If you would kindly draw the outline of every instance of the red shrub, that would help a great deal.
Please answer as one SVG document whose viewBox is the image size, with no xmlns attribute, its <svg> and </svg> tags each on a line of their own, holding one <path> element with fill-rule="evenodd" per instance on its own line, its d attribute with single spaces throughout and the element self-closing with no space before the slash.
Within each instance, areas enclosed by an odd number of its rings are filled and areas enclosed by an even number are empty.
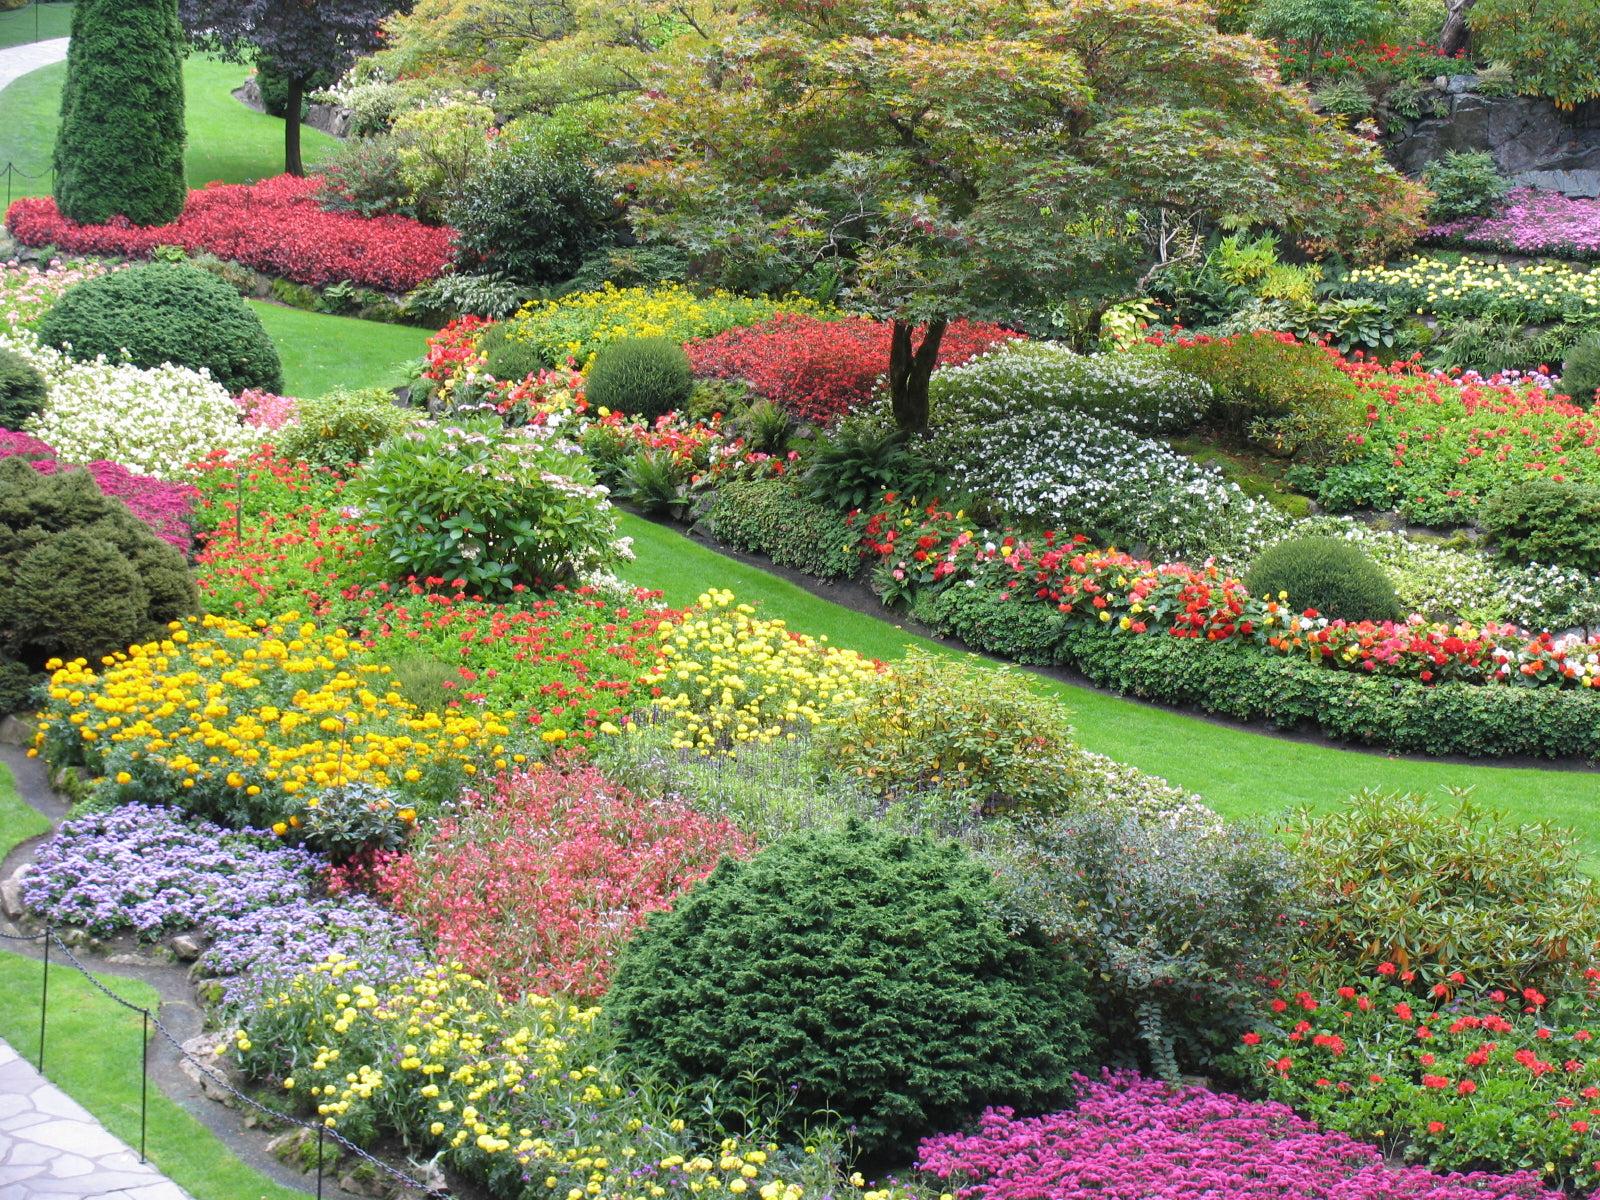
<svg viewBox="0 0 1600 1200">
<path fill-rule="evenodd" d="M 54 245 L 69 252 L 144 257 L 157 245 L 182 245 L 192 253 L 204 251 L 298 283 L 321 286 L 348 279 L 360 285 L 398 292 L 407 291 L 440 274 L 450 259 L 453 230 L 425 226 L 409 218 L 389 216 L 370 218 L 322 211 L 316 200 L 317 180 L 282 175 L 252 186 L 215 184 L 190 192 L 183 215 L 171 225 L 140 228 L 119 217 L 103 225 L 80 225 L 63 217 L 50 197 L 19 199 L 6 211 L 5 226 L 22 245 Z"/>
<path fill-rule="evenodd" d="M 735 328 L 718 335 L 684 345 L 697 376 L 743 379 L 757 392 L 808 420 L 826 421 L 869 399 L 877 380 L 888 368 L 891 325 L 863 317 L 826 320 L 804 314 L 784 313 L 756 325 Z M 946 330 L 940 348 L 939 365 L 961 363 L 1003 341 L 1023 336 L 996 325 L 956 320 Z"/>
<path fill-rule="evenodd" d="M 502 777 L 489 797 L 465 795 L 466 813 L 443 820 L 430 840 L 414 853 L 390 857 L 377 866 L 378 891 L 438 940 L 439 956 L 493 981 L 504 995 L 561 992 L 592 998 L 604 992 L 618 951 L 652 911 L 668 909 L 674 897 L 707 874 L 724 853 L 744 857 L 756 848 L 737 828 L 674 803 L 641 799 L 613 786 L 595 768 L 558 762 L 553 768 L 537 766 Z"/>
</svg>

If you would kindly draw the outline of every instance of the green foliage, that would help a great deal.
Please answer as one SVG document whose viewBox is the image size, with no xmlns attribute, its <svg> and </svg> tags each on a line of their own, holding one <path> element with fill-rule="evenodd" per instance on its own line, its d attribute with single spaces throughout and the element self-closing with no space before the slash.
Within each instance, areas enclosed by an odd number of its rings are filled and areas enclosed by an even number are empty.
<svg viewBox="0 0 1600 1200">
<path fill-rule="evenodd" d="M 856 536 L 838 510 L 801 495 L 795 482 L 788 478 L 730 482 L 717 488 L 708 519 L 713 536 L 738 550 L 765 554 L 779 565 L 792 567 L 823 580 L 856 575 L 861 560 L 855 548 Z"/>
<path fill-rule="evenodd" d="M 44 673 L 31 671 L 25 664 L 0 657 L 0 716 L 32 711 L 36 705 L 37 688 L 49 679 Z"/>
<path fill-rule="evenodd" d="M 1255 1022 L 1267 978 L 1282 978 L 1293 952 L 1299 920 L 1310 915 L 1298 866 L 1274 831 L 1198 817 L 1150 822 L 1116 811 L 1090 811 L 1016 822 L 985 840 L 983 855 L 1010 891 L 1009 905 L 1055 939 L 1060 939 L 1085 966 L 1112 1046 L 1127 1045 L 1135 1028 L 1156 1073 L 1176 1082 L 1181 1068 L 1206 1069 Z"/>
<path fill-rule="evenodd" d="M 1362 621 L 1402 620 L 1404 616 L 1392 584 L 1380 568 L 1357 547 L 1345 539 L 1323 536 L 1287 539 L 1265 550 L 1251 565 L 1243 581 L 1253 595 L 1287 595 L 1287 603 L 1296 611 L 1312 609 L 1331 620 Z"/>
<path fill-rule="evenodd" d="M 476 341 L 477 350 L 485 355 L 485 371 L 498 380 L 523 380 L 530 374 L 545 370 L 550 366 L 535 345 L 525 340 L 507 337 L 510 325 L 503 320 L 486 327 Z"/>
<path fill-rule="evenodd" d="M 1372 112 L 1373 100 L 1366 88 L 1359 80 L 1346 76 L 1338 76 L 1330 79 L 1316 89 L 1317 99 L 1325 111 L 1347 119 L 1358 118 Z"/>
<path fill-rule="evenodd" d="M 377 448 L 356 483 L 356 494 L 375 526 L 374 539 L 391 578 L 458 582 L 470 593 L 496 600 L 527 589 L 545 590 L 613 569 L 622 558 L 616 539 L 615 517 L 578 450 L 541 427 L 505 428 L 498 419 L 481 418 L 445 424 L 421 421 Z"/>
<path fill-rule="evenodd" d="M 1600 487 L 1535 476 L 1492 493 L 1479 508 L 1478 522 L 1493 536 L 1503 554 L 1512 561 L 1573 566 L 1591 574 L 1600 572 Z"/>
<path fill-rule="evenodd" d="M 48 393 L 47 381 L 39 370 L 26 360 L 12 351 L 0 349 L 0 429 L 21 430 L 23 422 L 43 409 Z"/>
<path fill-rule="evenodd" d="M 633 415 L 652 421 L 682 406 L 693 389 L 692 369 L 681 345 L 666 337 L 621 338 L 600 350 L 588 375 L 585 395 L 590 404 Z"/>
<path fill-rule="evenodd" d="M 298 402 L 296 421 L 284 427 L 277 435 L 277 449 L 285 458 L 340 472 L 347 472 L 352 464 L 364 463 L 378 446 L 406 427 L 410 416 L 394 404 L 394 396 L 383 388 L 337 389 L 318 398 Z"/>
<path fill-rule="evenodd" d="M 846 512 L 866 507 L 889 491 L 916 496 L 934 494 L 941 486 L 938 470 L 897 430 L 878 431 L 862 424 L 846 422 L 820 441 L 807 457 L 805 477 L 811 499 Z"/>
<path fill-rule="evenodd" d="M 596 180 L 593 170 L 582 157 L 534 142 L 513 141 L 504 146 L 497 142 L 485 165 L 473 176 L 448 210 L 448 223 L 458 231 L 456 261 L 466 272 L 499 274 L 521 285 L 541 285 L 568 279 L 577 273 L 587 256 L 609 238 L 608 220 L 612 214 L 611 191 Z"/>
<path fill-rule="evenodd" d="M 1272 422 L 1288 416 L 1317 412 L 1337 415 L 1349 407 L 1352 388 L 1321 347 L 1255 333 L 1228 338 L 1172 345 L 1168 351 L 1174 365 L 1203 379 L 1213 391 L 1209 419 L 1225 432 L 1237 435 L 1249 431 L 1256 437 L 1271 436 Z"/>
<path fill-rule="evenodd" d="M 606 1003 L 634 1065 L 694 1089 L 753 1087 L 750 1078 L 795 1090 L 788 1131 L 798 1135 L 816 1111 L 826 1110 L 854 1126 L 861 1151 L 876 1161 L 908 1156 L 923 1133 L 955 1127 L 988 1104 L 1041 1112 L 1071 1097 L 1071 1072 L 1088 1065 L 1090 1046 L 1082 1026 L 1090 1017 L 1081 969 L 1061 956 L 1033 926 L 1009 935 L 994 910 L 1000 894 L 987 869 L 966 859 L 959 846 L 852 825 L 842 832 L 804 833 L 785 838 L 748 862 L 725 860 L 669 912 L 657 915 L 624 953 Z"/>
<path fill-rule="evenodd" d="M 168 362 L 195 370 L 208 369 L 212 378 L 234 394 L 251 387 L 280 393 L 284 382 L 276 348 L 258 317 L 232 287 L 207 272 L 186 265 L 148 263 L 107 274 L 73 286 L 40 320 L 36 329 L 42 343 L 69 350 L 74 357 L 86 361 L 100 355 L 119 362 L 125 349 L 131 362 L 140 367 L 154 367 Z"/>
<path fill-rule="evenodd" d="M 1076 746 L 1062 706 L 1033 692 L 1024 678 L 1006 668 L 996 669 L 911 651 L 890 671 L 857 688 L 862 702 L 819 735 L 834 767 L 920 823 L 939 829 L 957 828 L 979 817 L 1021 812 L 1050 812 L 1071 805 L 1077 792 Z"/>
<path fill-rule="evenodd" d="M 776 454 L 783 450 L 793 426 L 793 421 L 785 410 L 768 399 L 760 399 L 745 406 L 730 423 L 732 430 L 740 436 L 749 451 L 771 454 Z"/>
<path fill-rule="evenodd" d="M 1462 795 L 1452 810 L 1440 810 L 1421 796 L 1363 791 L 1330 813 L 1297 812 L 1289 827 L 1308 874 L 1320 888 L 1319 907 L 1306 932 L 1315 966 L 1340 974 L 1388 961 L 1415 973 L 1418 995 L 1459 971 L 1475 986 L 1534 987 L 1551 994 L 1578 981 L 1600 947 L 1600 885 L 1581 870 L 1580 836 L 1547 824 L 1511 825 L 1504 814 L 1476 807 Z"/>
<path fill-rule="evenodd" d="M 1384 13 L 1377 0 L 1262 0 L 1255 7 L 1250 29 L 1253 34 L 1285 41 L 1293 40 L 1307 48 L 1312 61 L 1316 60 L 1324 49 L 1335 50 L 1349 45 L 1374 33 Z"/>
<path fill-rule="evenodd" d="M 256 82 L 261 94 L 264 110 L 268 115 L 280 118 L 286 117 L 290 82 L 289 75 L 275 64 L 269 57 L 262 57 L 257 61 Z M 325 68 L 310 75 L 303 83 L 302 109 L 297 119 L 303 121 L 311 92 L 322 90 L 334 84 L 338 78 L 338 71 Z"/>
<path fill-rule="evenodd" d="M 692 502 L 690 478 L 694 471 L 693 462 L 664 449 L 646 448 L 615 460 L 612 470 L 616 495 L 648 513 L 665 513 L 677 518 L 685 516 Z M 586 437 L 586 445 L 604 438 L 606 434 L 600 434 L 591 439 Z"/>
<path fill-rule="evenodd" d="M 400 152 L 395 139 L 385 132 L 376 136 L 348 138 L 319 163 L 315 172 L 320 184 L 318 198 L 324 210 L 352 212 L 364 217 L 392 214 L 416 217 L 415 196 L 402 177 Z"/>
<path fill-rule="evenodd" d="M 343 864 L 369 851 L 395 852 L 404 848 L 412 822 L 399 816 L 408 806 L 390 790 L 355 780 L 321 791 L 316 806 L 304 809 L 299 835 L 304 844 L 313 851 L 326 855 L 336 864 Z M 449 711 L 442 707 L 429 711 L 442 712 Z"/>
<path fill-rule="evenodd" d="M 1452 150 L 1428 165 L 1423 172 L 1423 182 L 1437 197 L 1428 210 L 1430 221 L 1443 223 L 1470 216 L 1488 216 L 1493 214 L 1509 189 L 1510 181 L 1501 176 L 1492 156 L 1486 151 L 1461 152 Z"/>
<path fill-rule="evenodd" d="M 316 310 L 318 297 L 314 288 L 282 278 L 271 281 L 270 294 L 273 299 L 290 307 L 297 308 L 307 312 Z"/>
<path fill-rule="evenodd" d="M 183 58 L 185 43 L 174 0 L 81 0 L 75 5 L 54 158 L 54 195 L 62 215 L 83 224 L 101 224 L 120 214 L 136 225 L 163 225 L 177 218 L 186 202 Z"/>
<path fill-rule="evenodd" d="M 468 314 L 502 322 L 513 316 L 531 297 L 531 289 L 496 274 L 475 274 L 447 273 L 425 283 L 407 295 L 403 304 L 409 312 L 435 313 L 451 319 Z"/>
<path fill-rule="evenodd" d="M 87 471 L 77 470 L 51 476 L 38 473 L 23 458 L 14 456 L 0 461 L 0 662 L 15 661 L 36 672 L 51 658 L 98 658 L 158 635 L 167 623 L 198 610 L 197 591 L 181 552 L 156 536 L 119 501 L 105 497 Z"/>
<path fill-rule="evenodd" d="M 1560 389 L 1578 404 L 1587 406 L 1597 398 L 1596 394 L 1600 387 L 1600 330 L 1584 337 L 1573 345 L 1563 365 L 1560 380 Z"/>
<path fill-rule="evenodd" d="M 1475 51 L 1503 62 L 1516 73 L 1519 93 L 1548 96 L 1566 110 L 1600 95 L 1600 56 L 1595 55 L 1595 46 L 1600 43 L 1600 9 L 1589 0 L 1479 0 L 1466 15 L 1473 33 Z"/>
</svg>

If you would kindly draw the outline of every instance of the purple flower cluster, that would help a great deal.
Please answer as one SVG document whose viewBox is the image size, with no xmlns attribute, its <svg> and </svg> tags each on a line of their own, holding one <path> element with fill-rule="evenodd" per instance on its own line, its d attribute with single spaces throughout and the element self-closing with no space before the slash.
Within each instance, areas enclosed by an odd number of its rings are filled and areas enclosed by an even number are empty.
<svg viewBox="0 0 1600 1200">
<path fill-rule="evenodd" d="M 1081 1080 L 1078 1110 L 1018 1121 L 1008 1109 L 986 1111 L 977 1134 L 940 1136 L 923 1141 L 919 1166 L 947 1180 L 970 1181 L 957 1192 L 965 1200 L 1231 1200 L 1297 1197 L 1303 1200 L 1561 1200 L 1531 1173 L 1436 1175 L 1420 1167 L 1389 1168 L 1376 1149 L 1337 1133 L 1323 1133 L 1282 1104 L 1249 1102 L 1196 1087 L 1175 1089 L 1161 1082 L 1107 1072 L 1100 1081 Z"/>
<path fill-rule="evenodd" d="M 119 464 L 107 461 L 95 461 L 85 465 L 104 495 L 121 500 L 135 516 L 151 528 L 159 537 L 187 553 L 191 545 L 190 508 L 192 498 L 198 496 L 198 489 L 188 485 L 172 483 L 132 473 Z M 49 475 L 71 468 L 59 461 L 55 449 L 41 440 L 17 432 L 0 430 L 0 458 L 18 454 L 29 458 L 37 471 Z"/>
<path fill-rule="evenodd" d="M 1600 258 L 1600 199 L 1571 199 L 1558 192 L 1521 189 L 1510 192 L 1505 210 L 1500 216 L 1466 218 L 1427 229 L 1425 240 L 1444 245 L 1534 255 L 1548 255 L 1579 259 Z"/>
</svg>

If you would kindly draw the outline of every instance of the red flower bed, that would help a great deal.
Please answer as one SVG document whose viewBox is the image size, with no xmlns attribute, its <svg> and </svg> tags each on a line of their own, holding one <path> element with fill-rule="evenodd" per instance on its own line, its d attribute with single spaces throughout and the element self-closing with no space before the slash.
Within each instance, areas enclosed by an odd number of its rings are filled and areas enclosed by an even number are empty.
<svg viewBox="0 0 1600 1200">
<path fill-rule="evenodd" d="M 62 216 L 51 197 L 19 199 L 8 208 L 4 223 L 14 238 L 28 246 L 52 245 L 74 253 L 147 257 L 156 245 L 181 245 L 192 253 L 204 251 L 298 283 L 319 286 L 344 281 L 401 293 L 439 275 L 450 260 L 454 232 L 395 215 L 370 218 L 322 211 L 316 199 L 318 181 L 283 175 L 252 186 L 215 184 L 191 192 L 183 214 L 171 225 L 140 228 L 119 217 L 103 225 L 81 225 Z"/>
<path fill-rule="evenodd" d="M 744 858 L 757 847 L 733 825 L 670 802 L 645 800 L 613 786 L 594 768 L 559 762 L 552 768 L 538 766 L 499 778 L 490 796 L 464 796 L 464 813 L 444 819 L 428 842 L 414 852 L 382 859 L 377 868 L 378 891 L 438 940 L 439 955 L 493 981 L 504 995 L 559 992 L 594 998 L 604 991 L 620 949 L 651 913 L 669 908 L 674 897 L 708 874 L 724 853 Z"/>
<path fill-rule="evenodd" d="M 860 317 L 827 320 L 804 314 L 784 313 L 759 324 L 731 329 L 721 334 L 684 345 L 697 376 L 743 379 L 757 392 L 809 421 L 827 421 L 870 399 L 878 378 L 888 370 L 891 324 Z M 1023 336 L 991 323 L 955 321 L 947 328 L 940 346 L 939 365 L 962 363 L 1002 342 Z"/>
<path fill-rule="evenodd" d="M 99 460 L 84 465 L 104 494 L 122 501 L 131 512 L 161 538 L 187 554 L 191 543 L 190 513 L 192 500 L 199 494 L 193 486 L 171 483 L 135 474 L 117 463 Z M 36 471 L 48 475 L 71 469 L 71 465 L 58 462 L 54 448 L 42 441 L 18 432 L 0 430 L 0 458 L 17 455 L 27 458 Z"/>
</svg>

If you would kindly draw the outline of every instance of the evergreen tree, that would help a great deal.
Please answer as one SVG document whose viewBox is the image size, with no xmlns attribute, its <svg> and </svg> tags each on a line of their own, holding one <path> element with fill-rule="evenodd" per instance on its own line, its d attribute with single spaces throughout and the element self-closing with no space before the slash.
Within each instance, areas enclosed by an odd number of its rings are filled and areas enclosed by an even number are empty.
<svg viewBox="0 0 1600 1200">
<path fill-rule="evenodd" d="M 73 16 L 60 123 L 54 155 L 56 201 L 63 215 L 80 223 L 99 224 L 120 213 L 138 226 L 172 222 L 182 211 L 187 196 L 184 165 L 185 134 L 182 65 L 185 39 L 177 16 L 176 0 L 78 0 Z"/>
</svg>

